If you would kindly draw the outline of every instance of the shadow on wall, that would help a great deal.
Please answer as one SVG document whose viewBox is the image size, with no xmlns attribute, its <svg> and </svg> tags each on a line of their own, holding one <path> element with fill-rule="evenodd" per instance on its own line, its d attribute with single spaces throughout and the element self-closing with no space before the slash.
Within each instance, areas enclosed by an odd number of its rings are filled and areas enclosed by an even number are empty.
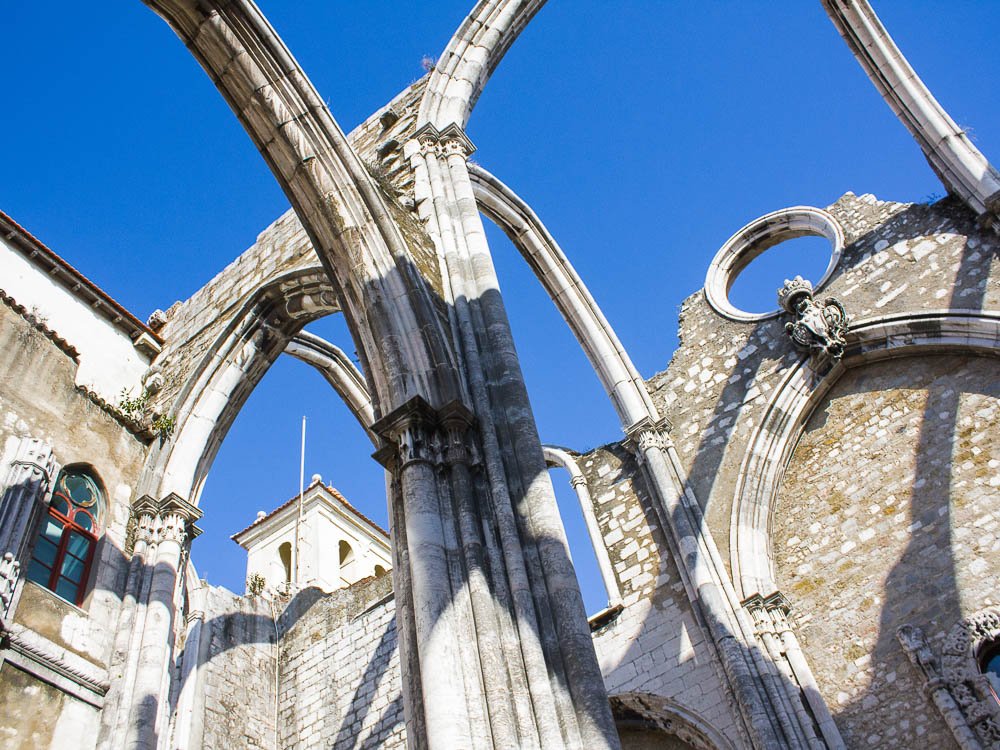
<svg viewBox="0 0 1000 750">
<path fill-rule="evenodd" d="M 908 365 L 902 358 L 845 371 L 807 421 L 788 469 L 807 447 L 824 456 L 836 448 L 838 458 L 823 458 L 831 472 L 857 491 L 838 508 L 833 509 L 837 525 L 823 531 L 834 542 L 810 558 L 825 572 L 812 574 L 824 583 L 810 595 L 803 586 L 814 585 L 790 568 L 778 569 L 779 584 L 809 624 L 798 626 L 805 648 L 847 745 L 910 746 L 923 743 L 949 745 L 954 741 L 897 640 L 896 629 L 905 624 L 919 625 L 938 645 L 952 625 L 980 606 L 968 598 L 982 592 L 966 591 L 965 605 L 956 558 L 955 528 L 972 523 L 968 516 L 956 527 L 955 515 L 970 499 L 970 476 L 960 473 L 960 465 L 973 457 L 962 413 L 969 417 L 969 398 L 1000 399 L 992 361 L 959 352 L 944 359 L 919 355 Z M 881 237 L 912 241 L 939 231 L 942 212 L 963 235 L 978 236 L 968 211 L 948 200 L 934 207 L 911 206 L 874 231 L 856 240 L 853 247 L 868 247 Z M 982 245 L 975 249 L 964 246 L 953 278 L 944 281 L 952 290 L 948 308 L 982 310 L 986 285 Z M 819 478 L 804 475 L 790 498 L 784 495 L 786 475 L 779 496 L 785 501 L 834 508 L 833 492 L 807 490 Z M 852 414 L 831 419 L 830 406 L 837 398 L 854 405 Z M 780 559 L 787 539 L 772 536 L 772 544 Z M 857 533 L 866 529 L 886 535 L 870 541 Z M 897 507 L 908 507 L 908 517 L 890 518 Z M 852 686 L 863 678 L 867 682 L 859 694 Z M 969 564 L 967 541 L 961 563 Z M 875 436 L 872 420 L 882 428 Z"/>
</svg>

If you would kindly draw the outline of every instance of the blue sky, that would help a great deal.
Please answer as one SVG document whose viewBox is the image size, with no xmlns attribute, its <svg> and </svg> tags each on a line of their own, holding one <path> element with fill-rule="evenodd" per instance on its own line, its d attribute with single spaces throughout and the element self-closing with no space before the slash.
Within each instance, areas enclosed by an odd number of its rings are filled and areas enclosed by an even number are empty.
<svg viewBox="0 0 1000 750">
<path fill-rule="evenodd" d="M 793 204 L 828 205 L 848 190 L 900 201 L 926 201 L 944 192 L 912 140 L 874 90 L 816 1 L 754 3 L 554 0 L 544 7 L 501 63 L 472 116 L 467 132 L 479 149 L 473 157 L 529 201 L 576 266 L 645 376 L 665 368 L 677 343 L 677 308 L 683 299 L 701 287 L 710 257 L 731 234 L 758 215 Z M 190 295 L 240 252 L 289 205 L 258 154 L 204 73 L 164 23 L 136 0 L 85 4 L 59 1 L 14 4 L 4 11 L 5 116 L 0 121 L 0 141 L 5 145 L 0 207 L 140 317 Z M 307 476 L 317 471 L 373 518 L 386 521 L 382 475 L 361 432 L 323 380 L 303 364 L 282 357 L 255 392 L 223 445 L 202 497 L 206 533 L 195 545 L 194 560 L 210 581 L 241 591 L 246 559 L 227 536 L 297 492 L 300 418 L 308 416 Z M 405 3 L 399 1 L 261 0 L 261 6 L 347 131 L 421 74 L 421 57 L 438 57 L 472 0 Z M 955 0 L 882 2 L 874 6 L 919 74 L 989 158 L 1000 159 L 998 100 L 1000 3 Z M 617 439 L 621 433 L 609 403 L 565 325 L 507 239 L 486 223 L 543 441 L 584 449 Z M 769 307 L 781 278 L 798 273 L 815 278 L 827 261 L 821 242 L 780 245 L 750 267 L 733 292 L 748 309 Z M 600 608 L 602 595 L 564 477 L 555 476 L 590 611 Z M 352 351 L 342 320 L 322 320 L 314 330 Z"/>
</svg>

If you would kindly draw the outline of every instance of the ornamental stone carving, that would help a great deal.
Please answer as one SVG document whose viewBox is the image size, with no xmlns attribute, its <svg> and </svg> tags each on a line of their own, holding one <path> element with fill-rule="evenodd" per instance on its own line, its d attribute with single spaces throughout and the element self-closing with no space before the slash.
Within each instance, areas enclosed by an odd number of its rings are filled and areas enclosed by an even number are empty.
<svg viewBox="0 0 1000 750">
<path fill-rule="evenodd" d="M 655 422 L 647 417 L 640 420 L 627 429 L 627 436 L 630 444 L 636 453 L 638 461 L 643 462 L 645 451 L 655 448 L 666 450 L 671 444 L 669 433 L 672 428 L 671 423 L 665 417 Z"/>
<path fill-rule="evenodd" d="M 963 750 L 986 748 L 990 750 L 1000 750 L 1000 705 L 987 677 L 980 669 L 979 654 L 987 644 L 1000 638 L 1000 609 L 990 607 L 954 624 L 942 646 L 940 656 L 936 656 L 919 628 L 905 624 L 897 630 L 897 638 L 911 660 L 924 676 L 927 690 Z"/>
<path fill-rule="evenodd" d="M 843 305 L 833 297 L 828 298 L 821 304 L 814 300 L 812 283 L 797 275 L 794 279 L 786 280 L 777 295 L 779 304 L 785 311 L 794 317 L 793 321 L 786 324 L 785 329 L 797 348 L 832 361 L 839 360 L 844 353 L 845 341 L 849 320 Z"/>
<path fill-rule="evenodd" d="M 193 523 L 202 515 L 200 510 L 176 494 L 172 493 L 158 501 L 146 494 L 136 502 L 134 509 L 137 520 L 136 536 L 138 541 L 144 542 L 148 546 L 167 541 L 175 542 L 182 546 L 186 541 L 199 535 L 202 531 Z"/>
<path fill-rule="evenodd" d="M 6 619 L 13 597 L 15 588 L 19 577 L 20 565 L 11 552 L 6 552 L 0 560 L 0 628 L 2 628 L 2 621 Z"/>
<path fill-rule="evenodd" d="M 386 441 L 386 446 L 374 454 L 375 458 L 387 467 L 396 465 L 401 469 L 416 463 L 427 463 L 439 469 L 464 463 L 470 467 L 480 465 L 481 455 L 473 428 L 475 424 L 474 416 L 468 408 L 456 401 L 436 410 L 419 397 L 415 397 L 373 425 L 372 430 Z"/>
<path fill-rule="evenodd" d="M 456 154 L 467 158 L 477 149 L 460 126 L 452 123 L 440 131 L 429 123 L 416 132 L 412 138 L 418 143 L 421 154 L 428 155 L 432 153 L 445 157 Z"/>
</svg>

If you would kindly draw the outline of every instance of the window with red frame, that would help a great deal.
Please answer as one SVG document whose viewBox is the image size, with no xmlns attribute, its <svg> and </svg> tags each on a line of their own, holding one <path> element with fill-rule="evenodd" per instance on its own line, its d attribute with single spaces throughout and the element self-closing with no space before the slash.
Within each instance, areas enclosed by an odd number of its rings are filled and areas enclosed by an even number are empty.
<svg viewBox="0 0 1000 750">
<path fill-rule="evenodd" d="M 82 603 L 98 540 L 102 532 L 101 523 L 104 501 L 97 484 L 91 476 L 81 469 L 67 468 L 59 474 L 47 514 L 42 520 L 27 574 L 27 578 L 49 589 L 61 597 L 77 605 Z"/>
</svg>

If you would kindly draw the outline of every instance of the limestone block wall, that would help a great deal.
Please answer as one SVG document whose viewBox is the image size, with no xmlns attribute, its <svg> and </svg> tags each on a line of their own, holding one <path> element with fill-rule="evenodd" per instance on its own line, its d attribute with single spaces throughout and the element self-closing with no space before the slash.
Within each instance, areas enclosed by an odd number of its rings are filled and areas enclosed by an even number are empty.
<svg viewBox="0 0 1000 750">
<path fill-rule="evenodd" d="M 275 675 L 278 657 L 275 626 L 270 603 L 263 598 L 238 596 L 221 587 L 210 587 L 207 594 L 203 637 L 207 638 L 207 662 L 200 667 L 205 671 L 199 686 L 204 701 L 203 714 L 199 717 L 203 730 L 200 747 L 233 747 L 277 750 L 276 722 L 278 713 Z"/>
<path fill-rule="evenodd" d="M 630 453 L 619 446 L 610 446 L 590 452 L 578 460 L 588 483 L 597 519 L 623 595 L 623 611 L 594 632 L 594 642 L 608 694 L 641 693 L 664 697 L 687 710 L 739 746 L 732 702 L 717 670 L 715 658 L 692 611 L 663 532 Z"/>
<path fill-rule="evenodd" d="M 953 747 L 955 743 L 937 710 L 926 700 L 923 683 L 896 639 L 896 629 L 905 624 L 920 626 L 935 652 L 958 620 L 999 602 L 995 573 L 1000 562 L 1000 510 L 996 503 L 1000 477 L 1000 445 L 996 439 L 1000 415 L 1000 380 L 995 359 L 940 355 L 877 364 L 853 370 L 843 377 L 813 415 L 794 453 L 781 486 L 773 531 L 778 584 L 798 609 L 799 635 L 826 699 L 835 712 L 846 742 L 852 747 Z"/>
<path fill-rule="evenodd" d="M 966 338 L 949 338 L 952 355 L 907 355 L 905 334 L 888 343 L 900 347 L 898 357 L 875 365 L 859 360 L 829 376 L 834 388 L 813 410 L 778 493 L 766 555 L 777 577 L 777 587 L 791 602 L 793 625 L 825 699 L 849 747 L 949 746 L 951 741 L 894 636 L 903 623 L 923 627 L 933 651 L 956 620 L 997 601 L 987 582 L 997 560 L 996 520 L 988 499 L 996 497 L 997 468 L 995 407 L 997 359 L 961 351 Z M 647 381 L 655 402 L 672 422 L 676 449 L 725 562 L 733 565 L 736 535 L 744 532 L 734 512 L 734 498 L 754 440 L 779 389 L 804 358 L 784 333 L 785 316 L 747 323 L 730 320 L 714 311 L 701 291 L 686 300 L 681 311 L 681 344 L 667 369 Z M 838 297 L 854 322 L 943 311 L 996 312 L 1000 306 L 1000 271 L 996 236 L 979 228 L 970 212 L 951 198 L 932 205 L 907 205 L 847 194 L 828 209 L 847 235 L 843 255 L 828 284 L 817 292 L 816 298 Z"/>
<path fill-rule="evenodd" d="M 280 692 L 281 700 L 281 746 L 283 750 L 397 748 L 405 747 L 405 731 L 401 690 L 401 677 L 390 576 L 358 583 L 329 595 L 321 595 L 312 588 L 294 598 L 279 619 L 281 638 Z"/>
<path fill-rule="evenodd" d="M 732 505 L 736 482 L 749 439 L 777 385 L 801 356 L 791 345 L 783 329 L 784 317 L 749 323 L 726 319 L 711 309 L 703 292 L 694 293 L 682 305 L 679 331 L 681 343 L 667 369 L 647 381 L 653 399 L 674 424 L 673 439 L 695 494 L 704 507 L 723 559 L 728 558 Z M 949 198 L 931 206 L 880 201 L 873 196 L 848 193 L 827 209 L 842 226 L 846 237 L 844 253 L 828 284 L 816 293 L 819 299 L 834 295 L 842 301 L 853 320 L 917 311 L 956 309 L 993 310 L 1000 308 L 1000 269 L 996 260 L 997 239 L 977 226 L 970 211 Z M 789 267 L 787 277 L 795 276 L 797 268 Z"/>
</svg>

